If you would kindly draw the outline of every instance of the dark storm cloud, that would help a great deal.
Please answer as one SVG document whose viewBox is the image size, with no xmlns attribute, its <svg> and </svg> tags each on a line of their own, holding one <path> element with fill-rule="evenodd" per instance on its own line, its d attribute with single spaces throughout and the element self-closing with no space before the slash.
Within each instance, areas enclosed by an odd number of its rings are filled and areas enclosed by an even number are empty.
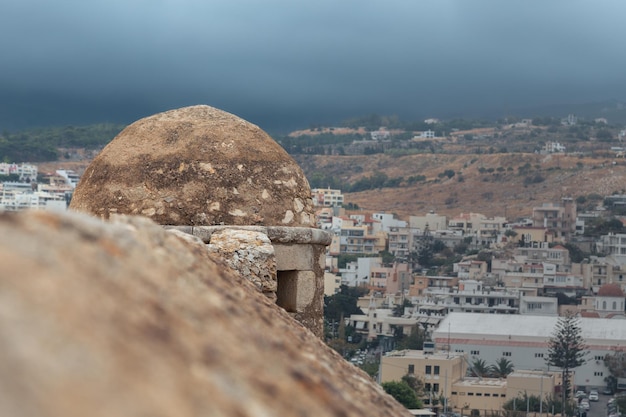
<svg viewBox="0 0 626 417">
<path fill-rule="evenodd" d="M 0 51 L 2 70 L 0 78 L 0 124 L 33 119 L 72 121 L 120 120 L 126 123 L 153 112 L 201 102 L 238 114 L 264 127 L 295 125 L 361 115 L 367 113 L 398 114 L 404 117 L 441 116 L 447 114 L 479 115 L 505 108 L 566 102 L 626 98 L 624 71 L 626 58 L 621 44 L 626 37 L 626 26 L 622 22 L 626 6 L 621 0 L 607 1 L 566 0 L 511 2 L 496 0 L 394 0 L 377 2 L 322 0 L 305 4 L 284 0 L 257 1 L 151 0 L 5 0 L 0 13 Z"/>
</svg>

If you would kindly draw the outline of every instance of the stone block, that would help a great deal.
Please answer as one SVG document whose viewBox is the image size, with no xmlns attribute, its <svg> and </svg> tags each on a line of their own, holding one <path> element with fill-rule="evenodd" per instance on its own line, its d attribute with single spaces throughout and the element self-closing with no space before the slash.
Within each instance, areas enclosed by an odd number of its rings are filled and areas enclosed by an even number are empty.
<svg viewBox="0 0 626 417">
<path fill-rule="evenodd" d="M 277 270 L 281 271 L 298 270 L 302 271 L 307 270 L 314 270 L 318 260 L 315 257 L 315 251 L 313 245 L 291 244 L 274 244 L 274 248 L 276 256 Z"/>
</svg>

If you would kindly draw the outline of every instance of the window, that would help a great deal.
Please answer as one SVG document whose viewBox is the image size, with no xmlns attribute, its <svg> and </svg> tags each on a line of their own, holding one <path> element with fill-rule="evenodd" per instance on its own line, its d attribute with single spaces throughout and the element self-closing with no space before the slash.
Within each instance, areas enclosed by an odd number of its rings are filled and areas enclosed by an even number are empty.
<svg viewBox="0 0 626 417">
<path fill-rule="evenodd" d="M 277 276 L 277 292 L 276 290 L 277 299 L 276 303 L 288 312 L 296 312 L 296 299 L 295 295 L 297 294 L 296 288 L 297 282 L 297 271 L 278 271 Z"/>
<path fill-rule="evenodd" d="M 511 356 L 511 352 L 504 352 L 503 351 L 502 356 L 506 356 L 510 357 Z"/>
<path fill-rule="evenodd" d="M 408 374 L 414 374 L 414 366 L 413 364 L 409 364 L 408 367 Z"/>
<path fill-rule="evenodd" d="M 594 372 L 594 376 L 603 376 L 603 372 L 599 371 L 595 371 L 597 372 Z"/>
<path fill-rule="evenodd" d="M 481 352 L 477 350 L 473 350 L 469 353 L 471 353 L 471 355 L 479 355 L 480 353 Z"/>
<path fill-rule="evenodd" d="M 535 353 L 535 358 L 543 358 L 544 356 L 544 354 L 542 353 Z"/>
<path fill-rule="evenodd" d="M 476 396 L 482 396 L 482 393 L 476 393 Z"/>
<path fill-rule="evenodd" d="M 439 375 L 440 373 L 440 366 L 434 366 L 434 375 Z"/>
<path fill-rule="evenodd" d="M 439 385 L 440 384 L 437 383 L 433 384 L 433 392 L 434 392 L 438 393 L 439 391 Z"/>
<path fill-rule="evenodd" d="M 596 355 L 594 358 L 594 360 L 599 361 L 604 359 L 604 357 L 600 355 Z"/>
<path fill-rule="evenodd" d="M 425 368 L 425 374 L 430 375 L 431 373 L 431 369 L 432 369 L 431 365 L 426 365 Z"/>
<path fill-rule="evenodd" d="M 453 395 L 457 395 L 457 392 L 456 391 L 452 391 L 451 394 L 451 395 L 455 396 Z"/>
<path fill-rule="evenodd" d="M 486 397 L 490 397 L 492 395 L 489 393 L 484 393 L 485 398 Z M 498 394 L 493 394 L 496 395 Z"/>
<path fill-rule="evenodd" d="M 468 392 L 467 395 L 470 396 L 474 396 L 474 393 L 472 392 Z"/>
</svg>

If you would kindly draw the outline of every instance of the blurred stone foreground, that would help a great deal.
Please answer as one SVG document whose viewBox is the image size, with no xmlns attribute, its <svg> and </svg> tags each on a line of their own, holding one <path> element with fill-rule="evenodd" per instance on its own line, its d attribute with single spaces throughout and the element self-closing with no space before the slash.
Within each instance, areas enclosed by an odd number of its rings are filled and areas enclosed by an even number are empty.
<svg viewBox="0 0 626 417">
<path fill-rule="evenodd" d="M 365 373 L 345 361 L 273 299 L 268 284 L 252 279 L 233 267 L 233 257 L 207 243 L 207 239 L 177 225 L 158 224 L 149 211 L 138 216 L 112 213 L 98 217 L 72 211 L 67 213 L 27 212 L 0 215 L 0 318 L 0 416 L 339 416 L 409 416 L 408 411 L 387 394 Z M 276 216 L 279 223 L 309 218 L 298 214 L 299 203 Z M 265 229 L 246 229 L 250 222 L 244 222 L 243 234 Z M 258 274 L 273 270 L 269 261 Z M 246 211 L 230 209 L 238 219 Z M 260 195 L 274 195 L 277 191 L 265 189 Z M 260 204 L 257 215 L 267 217 Z M 272 245 L 281 238 L 270 235 Z M 203 226 L 212 227 L 204 215 Z M 179 195 L 170 200 L 176 205 Z M 228 210 L 220 215 L 226 220 Z"/>
</svg>

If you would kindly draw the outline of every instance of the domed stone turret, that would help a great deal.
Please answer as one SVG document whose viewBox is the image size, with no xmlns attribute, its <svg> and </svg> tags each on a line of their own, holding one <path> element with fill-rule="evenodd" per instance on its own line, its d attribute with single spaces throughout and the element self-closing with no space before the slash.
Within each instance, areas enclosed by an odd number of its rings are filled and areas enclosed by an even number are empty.
<svg viewBox="0 0 626 417">
<path fill-rule="evenodd" d="M 115 213 L 143 215 L 162 225 L 189 226 L 216 225 L 246 225 L 314 227 L 315 223 L 310 188 L 302 170 L 290 156 L 260 128 L 236 116 L 208 106 L 201 105 L 172 110 L 142 119 L 129 126 L 107 145 L 88 167 L 75 190 L 70 208 L 106 218 Z"/>
<path fill-rule="evenodd" d="M 316 228 L 310 187 L 301 169 L 291 157 L 260 128 L 226 112 L 207 106 L 193 106 L 157 114 L 140 120 L 127 127 L 98 155 L 85 171 L 74 193 L 70 208 L 107 219 L 114 214 L 138 215 L 147 217 L 166 228 L 193 235 L 201 239 L 215 255 L 221 258 L 272 300 L 319 337 L 323 337 L 323 309 L 325 250 L 332 238 L 330 234 Z"/>
</svg>

